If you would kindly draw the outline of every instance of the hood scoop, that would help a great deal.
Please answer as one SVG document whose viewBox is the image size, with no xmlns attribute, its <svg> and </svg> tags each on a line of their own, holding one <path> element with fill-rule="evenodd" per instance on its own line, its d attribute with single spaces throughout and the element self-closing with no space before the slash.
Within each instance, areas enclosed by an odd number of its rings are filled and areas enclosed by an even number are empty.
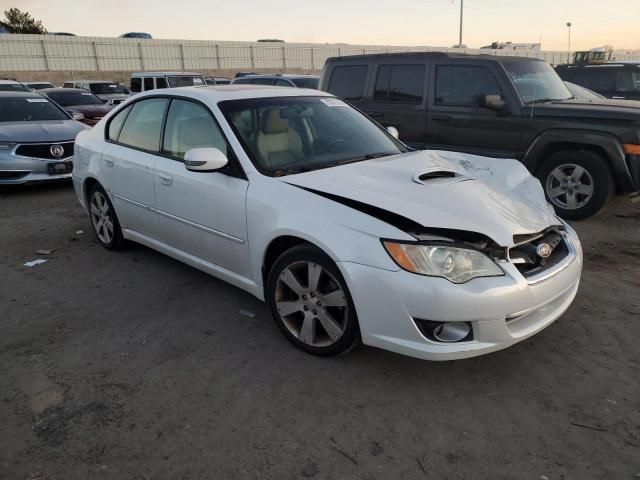
<svg viewBox="0 0 640 480">
<path fill-rule="evenodd" d="M 451 170 L 434 170 L 431 171 L 420 173 L 413 176 L 413 181 L 419 184 L 430 184 L 439 183 L 437 184 L 459 182 L 474 179 L 470 177 Z"/>
</svg>

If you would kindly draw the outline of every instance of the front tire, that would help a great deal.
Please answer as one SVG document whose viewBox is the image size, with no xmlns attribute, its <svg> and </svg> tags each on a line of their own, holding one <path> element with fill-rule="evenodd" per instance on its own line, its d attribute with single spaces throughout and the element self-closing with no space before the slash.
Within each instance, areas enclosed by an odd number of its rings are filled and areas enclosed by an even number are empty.
<svg viewBox="0 0 640 480">
<path fill-rule="evenodd" d="M 606 160 L 598 153 L 586 150 L 577 150 L 575 151 L 562 151 L 554 153 L 547 158 L 538 172 L 537 176 L 543 186 L 547 199 L 553 206 L 557 214 L 567 220 L 583 220 L 596 214 L 602 209 L 615 189 L 612 176 Z"/>
<path fill-rule="evenodd" d="M 89 214 L 94 233 L 102 246 L 109 250 L 115 250 L 121 248 L 124 243 L 122 232 L 118 219 L 112 204 L 106 192 L 99 184 L 95 184 L 91 189 L 88 195 Z"/>
<path fill-rule="evenodd" d="M 270 270 L 267 281 L 267 301 L 277 326 L 288 340 L 303 351 L 320 356 L 331 356 L 345 353 L 356 347 L 360 342 L 360 334 L 354 305 L 346 283 L 335 263 L 319 249 L 307 244 L 292 248 L 281 255 Z"/>
</svg>

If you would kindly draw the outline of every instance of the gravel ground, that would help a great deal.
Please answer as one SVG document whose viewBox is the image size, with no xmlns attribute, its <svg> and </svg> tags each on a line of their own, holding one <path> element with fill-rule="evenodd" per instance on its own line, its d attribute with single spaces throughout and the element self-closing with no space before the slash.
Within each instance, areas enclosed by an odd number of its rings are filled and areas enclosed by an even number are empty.
<svg viewBox="0 0 640 480">
<path fill-rule="evenodd" d="M 122 252 L 111 253 L 99 246 L 69 184 L 1 190 L 0 200 L 0 479 L 288 479 L 313 477 L 319 479 L 640 479 L 640 206 L 620 197 L 595 219 L 575 224 L 585 247 L 585 272 L 577 300 L 561 319 L 535 337 L 502 352 L 464 361 L 430 363 L 363 346 L 345 357 L 320 359 L 295 350 L 276 329 L 265 306 L 248 294 L 149 249 L 134 245 Z M 23 262 L 44 257 L 48 262 L 28 269 Z M 53 249 L 49 255 L 36 254 L 37 249 Z M 242 309 L 256 314 L 253 318 L 239 313 Z"/>
</svg>

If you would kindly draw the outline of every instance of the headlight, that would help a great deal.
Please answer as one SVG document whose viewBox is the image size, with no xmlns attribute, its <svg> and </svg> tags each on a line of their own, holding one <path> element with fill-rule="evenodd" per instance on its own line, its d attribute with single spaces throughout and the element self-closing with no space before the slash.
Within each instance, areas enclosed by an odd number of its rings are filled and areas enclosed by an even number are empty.
<svg viewBox="0 0 640 480">
<path fill-rule="evenodd" d="M 15 143 L 0 142 L 0 151 L 7 151 L 12 149 L 15 145 Z"/>
<path fill-rule="evenodd" d="M 429 245 L 402 243 L 384 241 L 383 243 L 388 253 L 399 266 L 410 272 L 423 275 L 442 277 L 454 283 L 464 283 L 476 277 L 504 276 L 502 269 L 487 256 L 480 252 L 472 249 L 442 245 Z"/>
</svg>

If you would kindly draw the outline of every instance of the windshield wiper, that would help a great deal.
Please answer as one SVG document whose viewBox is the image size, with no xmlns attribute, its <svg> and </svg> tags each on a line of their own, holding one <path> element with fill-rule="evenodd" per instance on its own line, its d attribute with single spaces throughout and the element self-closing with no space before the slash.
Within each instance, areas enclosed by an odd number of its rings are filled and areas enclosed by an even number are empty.
<svg viewBox="0 0 640 480">
<path fill-rule="evenodd" d="M 548 103 L 556 101 L 563 101 L 571 99 L 569 98 L 560 99 L 558 98 L 541 98 L 539 99 L 535 99 L 528 102 L 527 101 L 527 105 L 542 103 Z"/>
<path fill-rule="evenodd" d="M 361 156 L 343 160 L 337 163 L 337 165 L 343 165 L 351 163 L 379 158 L 396 154 L 396 152 L 379 152 L 377 153 L 372 153 Z"/>
</svg>

